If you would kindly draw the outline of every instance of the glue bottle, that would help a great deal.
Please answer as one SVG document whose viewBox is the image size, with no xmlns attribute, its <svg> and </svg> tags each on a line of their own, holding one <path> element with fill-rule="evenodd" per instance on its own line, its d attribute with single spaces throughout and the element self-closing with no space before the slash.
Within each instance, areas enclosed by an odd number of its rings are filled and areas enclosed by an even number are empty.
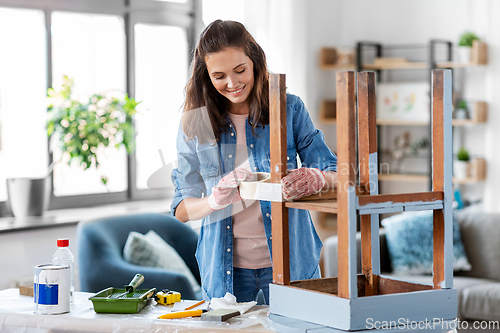
<svg viewBox="0 0 500 333">
<path fill-rule="evenodd" d="M 54 254 L 52 260 L 54 264 L 69 265 L 70 267 L 70 299 L 72 304 L 74 300 L 74 271 L 74 257 L 69 248 L 69 239 L 65 238 L 66 239 L 57 239 L 57 246 L 58 248 Z"/>
</svg>

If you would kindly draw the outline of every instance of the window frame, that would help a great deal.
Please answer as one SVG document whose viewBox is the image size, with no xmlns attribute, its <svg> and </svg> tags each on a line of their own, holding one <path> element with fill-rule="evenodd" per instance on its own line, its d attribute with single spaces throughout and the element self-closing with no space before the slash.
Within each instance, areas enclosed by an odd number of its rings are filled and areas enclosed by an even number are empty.
<svg viewBox="0 0 500 333">
<path fill-rule="evenodd" d="M 55 11 L 60 11 L 77 13 L 100 14 L 114 15 L 122 17 L 124 22 L 126 43 L 126 89 L 129 96 L 135 97 L 135 86 L 134 25 L 138 23 L 146 23 L 181 27 L 187 30 L 188 59 L 188 63 L 191 63 L 196 38 L 196 31 L 200 29 L 201 15 L 201 0 L 188 0 L 184 3 L 178 3 L 150 0 L 74 0 L 70 1 L 64 0 L 0 0 L 0 7 L 23 9 L 36 9 L 44 12 L 45 18 L 47 57 L 47 88 L 52 87 L 52 57 L 51 14 Z M 113 193 L 101 193 L 56 197 L 52 187 L 49 210 L 85 207 L 139 200 L 159 199 L 172 197 L 173 193 L 146 189 L 137 189 L 136 184 L 136 174 L 137 170 L 136 153 L 127 155 L 127 190 Z M 0 201 L 0 217 L 12 215 L 8 201 Z"/>
<path fill-rule="evenodd" d="M 129 22 L 125 23 L 128 30 L 127 35 L 134 36 L 134 26 L 138 23 L 165 25 L 180 27 L 186 29 L 188 40 L 188 48 L 189 63 L 191 62 L 192 52 L 189 51 L 194 49 L 194 20 L 176 15 L 166 15 L 163 13 L 129 13 L 128 18 Z M 129 68 L 127 82 L 128 83 L 127 90 L 131 96 L 135 96 L 135 39 L 126 39 L 132 43 L 127 43 L 127 67 Z M 139 189 L 135 187 L 129 188 L 131 198 L 140 200 L 158 198 L 158 191 Z M 135 150 L 128 156 L 129 162 L 129 183 L 136 184 L 137 167 Z"/>
</svg>

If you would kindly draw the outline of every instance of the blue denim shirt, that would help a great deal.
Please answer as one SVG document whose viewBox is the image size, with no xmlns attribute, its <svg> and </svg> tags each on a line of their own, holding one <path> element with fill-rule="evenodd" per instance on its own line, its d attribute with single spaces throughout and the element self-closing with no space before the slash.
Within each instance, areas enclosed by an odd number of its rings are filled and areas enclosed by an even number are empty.
<svg viewBox="0 0 500 333">
<path fill-rule="evenodd" d="M 171 210 L 174 217 L 176 208 L 182 200 L 188 197 L 200 198 L 211 194 L 213 188 L 223 176 L 235 168 L 236 144 L 236 131 L 229 121 L 228 127 L 217 144 L 199 144 L 196 139 L 186 141 L 185 135 L 180 127 L 177 140 L 178 166 L 172 173 L 172 179 L 176 188 Z M 196 253 L 201 275 L 202 288 L 209 298 L 224 296 L 226 292 L 233 293 L 233 230 L 231 213 L 232 205 L 224 209 L 214 212 L 203 219 Z M 297 168 L 297 156 L 299 157 L 303 167 L 313 167 L 325 171 L 337 171 L 337 158 L 325 143 L 323 133 L 315 127 L 301 99 L 291 94 L 287 94 L 287 151 L 288 169 Z M 317 234 L 308 210 L 289 209 L 290 277 L 292 281 L 319 277 L 319 262 L 322 243 Z M 270 126 L 259 126 L 255 130 L 257 136 L 254 136 L 250 125 L 246 122 L 246 141 L 249 153 L 249 163 L 254 172 L 270 172 Z M 260 201 L 260 203 L 268 246 L 272 256 L 271 221 L 271 204 L 267 201 Z"/>
</svg>

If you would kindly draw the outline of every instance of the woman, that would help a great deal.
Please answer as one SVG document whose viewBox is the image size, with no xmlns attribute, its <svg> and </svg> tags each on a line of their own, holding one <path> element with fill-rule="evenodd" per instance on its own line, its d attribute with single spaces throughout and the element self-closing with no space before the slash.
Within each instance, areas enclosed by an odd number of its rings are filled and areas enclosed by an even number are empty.
<svg viewBox="0 0 500 333">
<path fill-rule="evenodd" d="M 203 219 L 196 255 L 200 269 L 204 298 L 223 297 L 226 292 L 234 294 L 239 302 L 255 300 L 259 291 L 263 291 L 266 305 L 269 301 L 269 285 L 272 281 L 271 240 L 271 206 L 269 201 L 246 201 L 241 198 L 237 186 L 242 181 L 252 179 L 252 172 L 270 172 L 269 125 L 269 84 L 265 53 L 241 23 L 217 20 L 210 24 L 202 33 L 194 54 L 192 75 L 186 87 L 186 100 L 177 142 L 178 166 L 171 175 L 176 187 L 171 213 L 182 222 Z M 336 181 L 336 157 L 325 144 L 323 133 L 315 128 L 300 98 L 287 93 L 287 153 L 289 174 L 282 179 L 284 197 L 289 201 L 333 187 Z M 319 260 L 322 244 L 315 230 L 308 211 L 289 209 L 290 248 L 290 276 L 292 280 L 320 278 Z M 297 153 L 302 164 L 301 169 L 297 165 Z"/>
</svg>

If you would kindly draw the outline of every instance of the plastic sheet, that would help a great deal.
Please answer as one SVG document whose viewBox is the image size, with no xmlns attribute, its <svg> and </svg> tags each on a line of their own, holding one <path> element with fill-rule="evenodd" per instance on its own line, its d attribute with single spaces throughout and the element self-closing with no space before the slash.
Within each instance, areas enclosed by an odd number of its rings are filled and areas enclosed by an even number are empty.
<svg viewBox="0 0 500 333">
<path fill-rule="evenodd" d="M 33 313 L 34 306 L 32 297 L 19 295 L 18 289 L 7 289 L 0 292 L 0 332 L 15 333 L 29 333 L 104 332 L 108 333 L 164 332 L 168 333 L 187 332 L 227 332 L 244 329 L 245 332 L 274 332 L 273 323 L 268 319 L 268 306 L 255 306 L 244 314 L 221 323 L 202 321 L 198 318 L 186 318 L 170 320 L 158 319 L 160 315 L 170 312 L 173 306 L 158 305 L 154 300 L 149 301 L 145 308 L 137 314 L 99 314 L 94 312 L 92 303 L 88 298 L 94 294 L 75 292 L 75 302 L 71 306 L 71 313 L 59 315 L 37 315 Z"/>
<path fill-rule="evenodd" d="M 214 310 L 221 309 L 227 309 L 236 310 L 240 312 L 240 314 L 244 314 L 250 309 L 258 303 L 255 301 L 239 303 L 236 302 L 236 297 L 230 293 L 226 293 L 225 297 L 217 298 L 212 298 L 210 302 L 210 308 Z"/>
</svg>

